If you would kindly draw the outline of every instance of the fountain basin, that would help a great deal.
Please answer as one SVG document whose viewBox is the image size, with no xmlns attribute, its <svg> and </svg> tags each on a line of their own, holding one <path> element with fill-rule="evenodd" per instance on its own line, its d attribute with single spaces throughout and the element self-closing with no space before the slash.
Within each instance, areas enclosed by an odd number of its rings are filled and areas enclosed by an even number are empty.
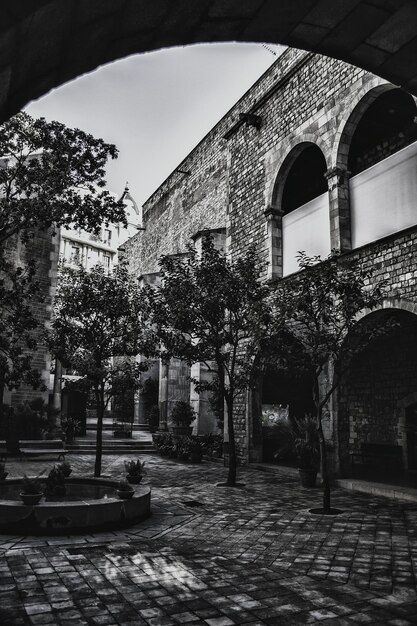
<svg viewBox="0 0 417 626">
<path fill-rule="evenodd" d="M 120 500 L 117 495 L 118 481 L 104 478 L 88 478 L 76 477 L 66 479 L 65 483 L 70 493 L 68 500 L 50 501 L 43 499 L 37 505 L 24 505 L 19 498 L 21 479 L 11 479 L 0 485 L 0 532 L 5 533 L 30 535 L 37 534 L 51 535 L 60 534 L 69 534 L 126 528 L 148 517 L 151 513 L 150 505 L 151 497 L 150 487 L 138 486 L 131 500 Z M 76 499 L 77 488 L 81 495 Z"/>
</svg>

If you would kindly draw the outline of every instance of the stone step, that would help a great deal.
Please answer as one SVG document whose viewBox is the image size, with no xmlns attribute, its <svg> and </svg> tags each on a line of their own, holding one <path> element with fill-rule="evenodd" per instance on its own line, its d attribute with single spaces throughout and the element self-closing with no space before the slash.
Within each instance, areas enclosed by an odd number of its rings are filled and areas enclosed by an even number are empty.
<svg viewBox="0 0 417 626">
<path fill-rule="evenodd" d="M 131 446 L 120 446 L 116 447 L 112 446 L 103 446 L 102 451 L 103 454 L 130 454 L 134 453 L 141 454 L 151 454 L 155 453 L 155 448 L 151 445 L 141 444 L 143 445 Z M 95 445 L 79 445 L 81 446 L 73 445 L 66 446 L 68 453 L 73 454 L 95 454 Z"/>
</svg>

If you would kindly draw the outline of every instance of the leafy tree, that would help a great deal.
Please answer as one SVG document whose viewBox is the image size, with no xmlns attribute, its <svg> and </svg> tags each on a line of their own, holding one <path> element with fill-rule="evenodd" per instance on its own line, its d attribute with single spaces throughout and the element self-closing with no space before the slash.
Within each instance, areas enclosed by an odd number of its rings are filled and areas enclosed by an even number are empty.
<svg viewBox="0 0 417 626">
<path fill-rule="evenodd" d="M 30 257 L 31 252 L 27 247 L 24 255 L 28 264 L 14 262 L 13 250 L 19 246 L 18 240 L 27 244 L 37 231 L 70 224 L 93 231 L 97 230 L 104 221 L 126 223 L 123 202 L 115 200 L 103 187 L 106 161 L 117 157 L 116 147 L 77 129 L 71 129 L 58 122 L 47 122 L 44 118 L 34 119 L 26 113 L 21 112 L 0 126 L 0 300 L 2 304 L 0 315 L 0 407 L 5 388 L 14 389 L 24 382 L 36 387 L 41 385 L 40 374 L 31 368 L 32 353 L 36 348 L 36 336 L 40 321 L 36 317 L 31 303 L 41 301 L 35 263 Z"/>
<path fill-rule="evenodd" d="M 227 482 L 229 486 L 235 485 L 237 460 L 236 456 L 234 415 L 236 398 L 246 390 L 252 379 L 257 362 L 255 358 L 262 340 L 267 334 L 271 317 L 267 303 L 268 288 L 259 281 L 260 270 L 254 250 L 250 249 L 245 255 L 233 262 L 229 261 L 224 254 L 215 247 L 212 238 L 207 237 L 203 239 L 201 256 L 191 247 L 187 261 L 177 257 L 163 256 L 160 262 L 162 279 L 161 286 L 145 286 L 151 321 L 162 346 L 161 354 L 162 358 L 177 357 L 183 359 L 190 365 L 203 361 L 212 375 L 212 380 L 204 382 L 194 380 L 197 392 L 207 390 L 217 395 L 226 407 L 229 441 L 229 466 Z"/>
<path fill-rule="evenodd" d="M 49 343 L 51 351 L 65 366 L 75 369 L 80 378 L 74 384 L 77 388 L 86 392 L 93 391 L 96 402 L 97 428 L 97 443 L 94 476 L 100 476 L 101 466 L 103 415 L 112 398 L 121 397 L 139 387 L 139 372 L 146 369 L 146 364 L 139 364 L 134 361 L 137 354 L 146 354 L 150 343 L 146 334 L 139 288 L 134 283 L 123 266 L 117 266 L 112 274 L 108 274 L 102 266 L 98 265 L 87 272 L 83 267 L 75 268 L 63 267 L 60 276 L 54 310 L 54 317 L 49 335 Z"/>
<path fill-rule="evenodd" d="M 0 153 L 2 160 L 0 171 L 0 244 L 16 234 L 24 241 L 32 237 L 36 230 L 44 230 L 52 226 L 71 225 L 91 231 L 96 231 L 104 221 L 126 223 L 124 207 L 122 200 L 116 201 L 110 193 L 103 189 L 106 161 L 117 157 L 117 148 L 78 129 L 67 128 L 64 124 L 55 121 L 47 122 L 44 118 L 34 119 L 26 113 L 20 112 L 0 127 Z"/>
<path fill-rule="evenodd" d="M 38 327 L 30 303 L 39 298 L 37 281 L 33 279 L 35 267 L 33 262 L 24 267 L 17 266 L 6 260 L 0 255 L 0 299 L 1 303 L 0 326 L 0 417 L 2 416 L 3 408 L 2 400 L 5 389 L 13 390 L 19 387 L 22 382 L 29 384 L 34 388 L 43 388 L 41 374 L 31 366 L 31 355 L 28 351 L 36 350 L 36 340 L 33 331 Z"/>
<path fill-rule="evenodd" d="M 273 294 L 275 322 L 279 325 L 280 344 L 279 365 L 290 371 L 310 376 L 317 419 L 317 428 L 319 436 L 323 485 L 323 508 L 327 513 L 331 507 L 330 485 L 325 440 L 323 430 L 323 411 L 349 369 L 353 356 L 361 351 L 381 332 L 385 332 L 385 327 L 378 328 L 358 322 L 358 312 L 375 308 L 382 300 L 382 288 L 380 284 L 372 285 L 370 272 L 364 269 L 358 260 L 341 258 L 333 254 L 321 263 L 320 257 L 309 257 L 301 251 L 298 256 L 300 272 L 293 277 L 279 281 Z M 329 364 L 335 365 L 333 375 L 328 377 L 325 385 L 322 380 Z"/>
</svg>

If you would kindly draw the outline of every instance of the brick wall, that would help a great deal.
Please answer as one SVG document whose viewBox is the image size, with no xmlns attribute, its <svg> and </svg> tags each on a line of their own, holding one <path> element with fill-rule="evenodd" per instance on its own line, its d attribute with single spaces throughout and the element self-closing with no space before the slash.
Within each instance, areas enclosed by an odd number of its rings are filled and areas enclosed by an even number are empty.
<svg viewBox="0 0 417 626">
<path fill-rule="evenodd" d="M 269 263 L 264 277 L 280 277 L 280 195 L 292 152 L 302 142 L 314 142 L 322 150 L 328 170 L 331 247 L 346 253 L 351 249 L 348 177 L 346 173 L 349 143 L 361 114 L 378 94 L 393 87 L 370 73 L 337 60 L 289 48 L 220 121 L 184 160 L 144 205 L 144 229 L 125 245 L 131 272 L 137 275 L 156 272 L 159 255 L 182 253 L 193 234 L 200 230 L 227 227 L 228 252 L 233 257 L 243 253 L 250 245 L 255 244 L 262 258 Z M 383 278 L 389 281 L 388 297 L 415 301 L 417 270 L 414 265 L 417 229 L 412 229 L 356 251 L 367 267 L 373 266 L 376 279 Z M 239 458 L 244 461 L 252 444 L 248 424 L 254 417 L 248 416 L 247 397 L 243 395 L 236 402 L 235 419 Z M 242 113 L 256 115 L 261 124 L 259 129 L 247 117 L 241 118 Z M 342 433 L 340 441 L 346 444 L 347 429 L 340 415 Z M 273 221 L 267 221 L 266 210 L 270 215 L 273 208 Z M 393 145 L 380 148 L 390 151 Z M 329 432 L 336 432 L 330 425 Z"/>
</svg>

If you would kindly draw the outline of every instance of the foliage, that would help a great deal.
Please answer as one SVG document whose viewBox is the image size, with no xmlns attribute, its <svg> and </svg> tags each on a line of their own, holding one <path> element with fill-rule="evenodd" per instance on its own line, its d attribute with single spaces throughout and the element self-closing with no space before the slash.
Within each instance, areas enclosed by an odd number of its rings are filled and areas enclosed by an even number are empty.
<svg viewBox="0 0 417 626">
<path fill-rule="evenodd" d="M 32 303 L 41 301 L 38 282 L 34 278 L 36 269 L 33 261 L 29 262 L 27 266 L 17 265 L 11 260 L 5 258 L 6 251 L 0 250 L 0 300 L 2 304 L 0 318 L 0 407 L 5 388 L 12 390 L 18 388 L 23 382 L 35 388 L 45 389 L 40 372 L 32 368 L 32 354 L 37 345 L 35 333 L 38 325 L 33 313 Z"/>
<path fill-rule="evenodd" d="M 81 421 L 73 417 L 67 417 L 62 419 L 61 423 L 62 429 L 67 439 L 68 438 L 72 438 L 75 434 L 81 430 Z"/>
<path fill-rule="evenodd" d="M 271 319 L 267 298 L 269 292 L 268 287 L 259 281 L 260 267 L 253 247 L 246 254 L 232 262 L 215 247 L 212 237 L 204 237 L 200 256 L 190 247 L 187 261 L 177 257 L 165 256 L 160 261 L 162 280 L 161 285 L 145 287 L 151 322 L 161 343 L 161 357 L 167 359 L 174 356 L 183 359 L 190 365 L 202 361 L 211 375 L 211 380 L 193 380 L 197 392 L 205 391 L 216 392 L 226 403 L 227 410 L 229 445 L 229 462 L 228 485 L 234 485 L 236 480 L 236 456 L 233 415 L 235 399 L 245 391 L 254 378 L 257 366 L 256 355 L 269 330 Z"/>
<path fill-rule="evenodd" d="M 95 232 L 104 221 L 126 224 L 124 205 L 103 189 L 106 161 L 117 157 L 116 147 L 77 129 L 71 129 L 58 122 L 47 122 L 44 118 L 34 119 L 26 113 L 21 112 L 0 126 L 0 286 L 0 300 L 2 304 L 0 319 L 0 413 L 5 388 L 14 389 L 25 383 L 36 389 L 45 389 L 40 372 L 31 367 L 32 355 L 36 347 L 36 331 L 40 326 L 33 313 L 32 303 L 42 303 L 34 259 L 28 259 L 28 250 L 22 252 L 23 261 L 18 259 L 19 240 L 25 244 L 34 237 L 36 231 L 69 224 Z"/>
<path fill-rule="evenodd" d="M 108 274 L 102 266 L 96 266 L 89 271 L 82 268 L 62 268 L 55 302 L 54 317 L 49 335 L 49 343 L 52 353 L 67 367 L 73 368 L 79 374 L 79 379 L 69 384 L 87 393 L 93 390 L 96 402 L 97 428 L 97 441 L 95 471 L 95 477 L 101 474 L 102 426 L 104 413 L 111 399 L 130 393 L 139 388 L 139 373 L 147 368 L 145 363 L 138 363 L 134 360 L 137 354 L 146 354 L 151 342 L 146 334 L 143 308 L 139 290 L 124 266 L 118 265 L 112 274 Z"/>
<path fill-rule="evenodd" d="M 29 477 L 24 475 L 22 482 L 21 491 L 23 494 L 32 495 L 43 493 L 44 488 L 41 482 L 38 477 L 34 478 Z"/>
<path fill-rule="evenodd" d="M 353 356 L 362 350 L 382 330 L 358 322 L 358 312 L 375 308 L 382 300 L 383 293 L 381 284 L 372 286 L 371 273 L 363 268 L 358 260 L 342 258 L 334 253 L 321 263 L 320 257 L 309 257 L 304 253 L 299 253 L 298 258 L 300 273 L 278 283 L 273 297 L 279 349 L 277 365 L 310 377 L 317 416 L 317 429 L 320 442 L 321 466 L 323 481 L 323 510 L 330 510 L 330 485 L 328 473 L 326 447 L 322 424 L 323 410 L 349 368 Z M 333 376 L 328 376 L 326 389 L 322 384 L 322 378 L 330 363 L 335 365 Z"/>
<path fill-rule="evenodd" d="M 223 435 L 219 434 L 207 433 L 209 434 L 200 435 L 199 438 L 204 454 L 218 458 L 223 455 Z"/>
<path fill-rule="evenodd" d="M 127 224 L 122 200 L 116 201 L 109 192 L 103 190 L 106 162 L 117 157 L 117 148 L 78 129 L 71 129 L 56 121 L 48 122 L 43 118 L 34 119 L 26 113 L 21 112 L 0 126 L 0 154 L 4 155 L 0 175 L 0 244 L 19 232 L 22 241 L 29 240 L 37 229 L 45 230 L 51 226 L 71 225 L 97 233 L 103 221 Z"/>
<path fill-rule="evenodd" d="M 158 433 L 153 435 L 153 442 L 155 446 L 162 456 L 176 456 L 176 445 L 172 436 L 171 433 Z"/>
<path fill-rule="evenodd" d="M 146 462 L 141 462 L 139 458 L 136 460 L 125 460 L 124 464 L 127 475 L 132 476 L 141 476 L 146 473 L 144 469 Z"/>
<path fill-rule="evenodd" d="M 170 416 L 171 421 L 177 426 L 185 427 L 189 427 L 196 418 L 196 413 L 188 402 L 184 401 L 176 401 L 172 409 Z"/>
<path fill-rule="evenodd" d="M 70 464 L 66 462 L 64 462 L 56 466 L 56 464 L 50 471 L 46 479 L 45 493 L 47 496 L 60 495 L 65 495 L 66 491 L 65 483 L 65 479 L 71 474 L 72 470 Z"/>
<path fill-rule="evenodd" d="M 118 482 L 117 490 L 125 492 L 130 492 L 134 490 L 132 486 L 125 480 L 122 480 Z"/>
<path fill-rule="evenodd" d="M 304 419 L 294 419 L 290 421 L 283 421 L 279 423 L 280 439 L 280 446 L 278 450 L 275 454 L 275 458 L 279 459 L 284 456 L 290 451 L 296 454 L 298 467 L 302 469 L 318 469 L 320 457 L 320 450 L 316 419 L 307 415 Z"/>
</svg>

